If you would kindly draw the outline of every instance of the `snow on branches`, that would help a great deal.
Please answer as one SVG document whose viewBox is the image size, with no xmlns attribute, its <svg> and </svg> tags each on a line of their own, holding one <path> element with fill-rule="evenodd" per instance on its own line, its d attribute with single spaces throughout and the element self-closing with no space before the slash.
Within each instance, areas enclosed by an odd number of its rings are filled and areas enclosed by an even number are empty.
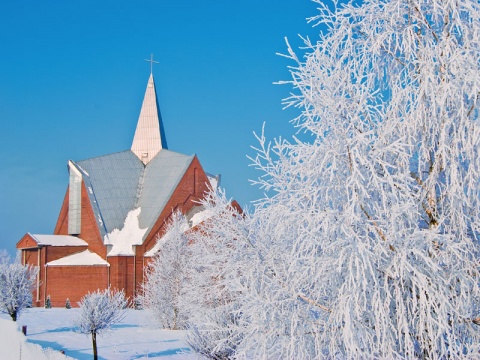
<svg viewBox="0 0 480 360">
<path fill-rule="evenodd" d="M 79 303 L 80 311 L 78 316 L 75 320 L 76 331 L 86 335 L 91 334 L 93 347 L 94 359 L 97 359 L 97 344 L 96 340 L 97 334 L 101 334 L 111 329 L 111 326 L 119 322 L 124 318 L 127 305 L 127 301 L 125 297 L 124 291 L 113 291 L 109 289 L 99 290 L 93 293 L 89 293 L 83 297 Z"/>
<path fill-rule="evenodd" d="M 480 136 L 478 97 L 480 89 L 480 7 L 477 1 L 465 1 L 365 0 L 361 6 L 347 4 L 332 8 L 317 0 L 321 14 L 311 20 L 329 28 L 316 44 L 306 39 L 306 57 L 300 60 L 290 47 L 288 56 L 297 64 L 291 70 L 294 94 L 284 102 L 303 110 L 294 122 L 298 129 L 313 135 L 312 142 L 278 142 L 271 148 L 262 135 L 254 165 L 265 174 L 256 182 L 275 194 L 260 201 L 253 218 L 258 222 L 256 240 L 265 255 L 262 268 L 249 282 L 262 290 L 242 308 L 249 336 L 237 356 L 265 356 L 307 358 L 318 356 L 349 358 L 356 357 L 394 358 L 466 356 L 477 352 L 478 329 L 472 320 L 478 317 L 478 268 Z"/>
<path fill-rule="evenodd" d="M 184 328 L 185 324 L 185 313 L 179 303 L 184 292 L 184 288 L 186 280 L 186 263 L 188 259 L 187 252 L 188 239 L 185 233 L 188 229 L 188 224 L 184 216 L 179 213 L 174 213 L 165 231 L 164 237 L 159 238 L 155 247 L 157 253 L 146 269 L 145 274 L 146 279 L 142 287 L 142 294 L 139 299 L 143 307 L 151 312 L 158 323 L 162 328 L 174 330 Z"/>
<path fill-rule="evenodd" d="M 361 6 L 334 2 L 331 6 L 317 0 L 320 14 L 310 20 L 326 30 L 315 43 L 305 38 L 305 55 L 300 59 L 288 45 L 288 56 L 294 63 L 291 69 L 293 93 L 284 104 L 300 109 L 300 114 L 293 122 L 298 131 L 311 135 L 308 142 L 296 138 L 291 142 L 279 139 L 272 144 L 261 134 L 253 164 L 263 174 L 254 182 L 267 191 L 265 197 L 257 201 L 253 214 L 237 215 L 223 194 L 213 191 L 202 204 L 212 216 L 194 231 L 188 253 L 185 305 L 192 347 L 208 357 L 245 359 L 254 358 L 449 358 L 478 357 L 480 338 L 479 245 L 480 225 L 480 108 L 478 102 L 480 89 L 480 4 L 473 0 L 364 0 Z"/>
</svg>

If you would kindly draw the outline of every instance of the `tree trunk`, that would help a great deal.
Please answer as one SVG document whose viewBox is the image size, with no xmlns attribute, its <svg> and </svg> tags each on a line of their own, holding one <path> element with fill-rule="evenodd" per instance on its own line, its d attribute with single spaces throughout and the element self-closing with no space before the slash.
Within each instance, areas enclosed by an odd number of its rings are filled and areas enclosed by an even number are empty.
<svg viewBox="0 0 480 360">
<path fill-rule="evenodd" d="M 92 338 L 93 354 L 93 358 L 94 360 L 98 360 L 97 347 L 96 336 L 96 332 L 92 332 Z"/>
<path fill-rule="evenodd" d="M 11 319 L 12 317 L 12 320 L 16 322 L 17 320 L 17 312 L 16 310 L 11 313 L 10 312 Z"/>
</svg>

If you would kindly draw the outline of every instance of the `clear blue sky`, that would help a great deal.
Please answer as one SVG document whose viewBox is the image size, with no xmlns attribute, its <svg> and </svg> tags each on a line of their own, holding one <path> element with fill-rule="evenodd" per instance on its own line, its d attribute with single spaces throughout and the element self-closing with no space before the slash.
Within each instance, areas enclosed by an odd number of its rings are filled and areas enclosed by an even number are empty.
<svg viewBox="0 0 480 360">
<path fill-rule="evenodd" d="M 252 132 L 261 130 L 262 122 L 266 122 L 266 135 L 271 138 L 281 135 L 289 138 L 295 133 L 288 121 L 298 114 L 293 110 L 282 111 L 281 101 L 292 90 L 289 86 L 272 84 L 276 81 L 289 79 L 288 65 L 295 65 L 275 53 L 286 52 L 284 36 L 296 47 L 301 45 L 298 34 L 316 37 L 317 31 L 305 19 L 316 14 L 316 5 L 308 0 L 283 0 L 201 1 L 193 0 L 81 1 L 22 0 L 3 2 L 0 17 L 0 247 L 13 253 L 16 242 L 27 232 L 52 234 L 68 183 L 67 160 L 79 160 L 125 150 L 130 148 L 150 69 L 146 60 L 152 52 L 159 65 L 153 66 L 158 98 L 170 150 L 197 155 L 204 168 L 211 173 L 220 173 L 228 195 L 244 205 L 261 196 L 261 192 L 249 184 L 248 180 L 260 175 L 250 165 L 246 156 L 255 154 L 250 148 L 255 142 Z"/>
</svg>

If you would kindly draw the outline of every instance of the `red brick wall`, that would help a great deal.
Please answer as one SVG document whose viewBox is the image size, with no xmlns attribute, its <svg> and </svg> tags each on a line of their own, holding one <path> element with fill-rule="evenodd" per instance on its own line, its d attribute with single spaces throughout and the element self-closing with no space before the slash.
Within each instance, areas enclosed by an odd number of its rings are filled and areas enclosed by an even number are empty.
<svg viewBox="0 0 480 360">
<path fill-rule="evenodd" d="M 46 263 L 62 258 L 66 256 L 74 254 L 83 251 L 87 249 L 87 246 L 70 246 L 72 247 L 64 246 L 47 246 L 49 247 L 45 247 L 46 253 Z"/>
<path fill-rule="evenodd" d="M 113 289 L 124 289 L 127 298 L 133 301 L 134 295 L 134 278 L 135 274 L 134 271 L 134 267 L 135 257 L 131 256 L 117 256 L 113 257 L 108 257 L 108 261 L 110 264 L 110 287 Z"/>
<path fill-rule="evenodd" d="M 108 287 L 108 266 L 52 266 L 46 268 L 46 295 L 50 295 L 51 303 L 53 307 L 65 307 L 66 299 L 69 298 L 72 307 L 78 307 L 77 303 L 86 294 L 100 289 L 102 290 Z M 39 306 L 44 306 L 44 302 Z"/>
<path fill-rule="evenodd" d="M 88 248 L 99 255 L 106 260 L 106 248 L 103 244 L 101 236 L 90 201 L 84 182 L 82 182 L 81 201 L 82 205 L 81 216 L 81 232 L 78 236 L 89 244 Z M 69 191 L 67 187 L 67 190 L 58 219 L 55 229 L 54 234 L 59 235 L 68 235 L 68 209 Z"/>
<path fill-rule="evenodd" d="M 39 266 L 39 270 L 43 270 L 42 258 L 43 260 L 42 254 L 40 248 L 29 248 L 22 250 L 21 258 L 22 264 L 27 265 L 27 264 L 35 267 Z M 36 280 L 32 298 L 32 306 L 40 306 L 41 301 L 37 302 L 37 282 Z M 41 279 L 43 272 L 36 276 L 40 282 L 40 290 L 39 299 L 42 300 L 42 296 L 41 287 L 42 286 Z M 40 267 L 39 264 L 39 252 L 40 254 Z"/>
</svg>

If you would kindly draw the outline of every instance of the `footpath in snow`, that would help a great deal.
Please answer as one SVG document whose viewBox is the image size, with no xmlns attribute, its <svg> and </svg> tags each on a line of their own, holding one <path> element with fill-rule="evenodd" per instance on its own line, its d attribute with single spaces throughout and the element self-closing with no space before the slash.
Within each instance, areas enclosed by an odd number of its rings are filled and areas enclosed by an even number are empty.
<svg viewBox="0 0 480 360">
<path fill-rule="evenodd" d="M 93 356 L 92 349 L 91 337 L 74 332 L 73 321 L 79 309 L 54 308 L 50 309 L 38 308 L 25 309 L 16 324 L 7 316 L 2 314 L 0 324 L 2 359 L 43 360 L 52 360 L 69 359 L 59 354 L 63 350 L 67 356 L 81 360 L 91 360 Z M 99 359 L 108 360 L 147 359 L 170 359 L 183 360 L 200 359 L 197 355 L 190 350 L 184 339 L 185 333 L 181 331 L 159 330 L 150 325 L 148 321 L 149 315 L 147 311 L 129 309 L 124 320 L 120 323 L 112 327 L 112 331 L 97 337 Z M 27 325 L 27 337 L 23 336 L 19 330 L 22 325 Z M 50 348 L 56 351 L 43 350 L 33 344 L 40 345 L 43 349 Z M 22 351 L 22 357 L 18 351 Z"/>
</svg>

